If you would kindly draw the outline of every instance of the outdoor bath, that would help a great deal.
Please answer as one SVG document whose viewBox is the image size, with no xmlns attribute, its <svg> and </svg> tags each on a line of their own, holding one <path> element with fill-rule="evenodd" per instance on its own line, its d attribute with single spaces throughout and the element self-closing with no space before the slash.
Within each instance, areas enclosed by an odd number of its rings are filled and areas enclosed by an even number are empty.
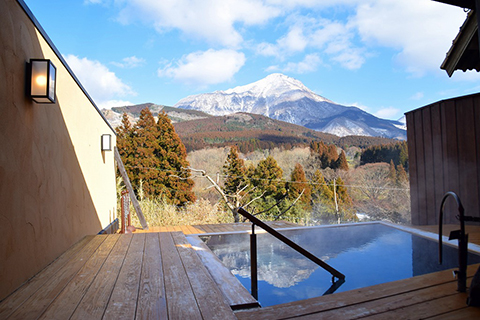
<svg viewBox="0 0 480 320">
<path fill-rule="evenodd" d="M 261 233 L 261 229 L 257 227 L 258 283 L 258 300 L 263 307 L 320 296 L 326 294 L 351 290 L 403 279 L 447 269 L 458 268 L 458 255 L 455 242 L 445 239 L 443 248 L 444 254 L 442 266 L 438 262 L 438 235 L 407 227 L 380 222 L 363 223 L 284 229 L 280 232 L 345 275 L 345 282 L 333 287 L 331 274 L 267 233 Z M 250 253 L 249 232 L 202 235 L 201 238 L 220 260 L 237 278 L 247 290 L 251 291 L 250 270 Z M 469 244 L 468 264 L 480 263 L 480 246 Z"/>
</svg>

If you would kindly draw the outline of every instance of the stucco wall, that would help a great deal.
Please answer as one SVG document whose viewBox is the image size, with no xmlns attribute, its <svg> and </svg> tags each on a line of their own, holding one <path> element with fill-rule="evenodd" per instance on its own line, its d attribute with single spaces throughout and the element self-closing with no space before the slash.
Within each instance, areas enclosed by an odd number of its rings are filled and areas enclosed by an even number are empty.
<svg viewBox="0 0 480 320">
<path fill-rule="evenodd" d="M 47 42 L 18 2 L 14 0 L 1 0 L 0 5 L 0 220 L 0 300 L 42 269 L 72 245 L 88 234 L 96 234 L 115 219 L 116 206 L 115 173 L 113 151 L 102 152 L 100 146 L 101 134 L 111 134 L 115 146 L 115 134 L 64 65 L 54 49 Z M 26 94 L 26 84 L 27 62 L 33 58 L 46 58 L 52 60 L 57 69 L 56 104 L 36 104 Z"/>
</svg>

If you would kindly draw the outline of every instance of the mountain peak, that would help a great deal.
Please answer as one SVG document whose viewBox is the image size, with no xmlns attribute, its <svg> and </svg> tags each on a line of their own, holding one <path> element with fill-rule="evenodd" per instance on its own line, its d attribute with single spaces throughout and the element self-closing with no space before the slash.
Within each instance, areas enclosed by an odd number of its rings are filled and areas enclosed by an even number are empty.
<svg viewBox="0 0 480 320">
<path fill-rule="evenodd" d="M 295 94 L 306 95 L 317 101 L 330 101 L 316 94 L 305 86 L 303 83 L 298 80 L 280 73 L 273 73 L 262 79 L 247 85 L 237 87 L 224 91 L 225 94 L 234 94 L 241 95 L 250 94 L 259 97 L 275 96 L 278 97 L 284 95 L 293 95 Z"/>
<path fill-rule="evenodd" d="M 355 107 L 348 107 L 337 104 L 313 92 L 298 80 L 279 73 L 273 73 L 262 79 L 252 83 L 223 91 L 218 91 L 186 97 L 178 102 L 175 107 L 179 108 L 199 110 L 212 115 L 221 116 L 239 112 L 243 112 L 263 115 L 275 119 L 301 125 L 319 131 L 336 133 L 342 135 L 361 135 L 382 136 L 392 138 L 405 138 L 405 131 L 397 127 L 390 121 L 377 118 Z"/>
</svg>

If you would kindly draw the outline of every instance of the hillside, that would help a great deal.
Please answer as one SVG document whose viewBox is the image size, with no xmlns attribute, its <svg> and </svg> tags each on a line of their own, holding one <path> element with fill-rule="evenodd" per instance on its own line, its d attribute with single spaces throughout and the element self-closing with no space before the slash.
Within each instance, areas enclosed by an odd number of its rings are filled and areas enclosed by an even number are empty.
<svg viewBox="0 0 480 320">
<path fill-rule="evenodd" d="M 295 146 L 302 146 L 309 145 L 311 141 L 323 141 L 326 143 L 333 143 L 339 146 L 357 146 L 362 148 L 373 145 L 385 144 L 397 142 L 397 140 L 376 137 L 356 136 L 340 137 L 330 134 L 320 132 L 297 125 L 277 120 L 272 119 L 262 115 L 243 113 L 230 114 L 232 115 L 210 117 L 207 119 L 200 119 L 175 123 L 174 125 L 176 130 L 186 147 L 188 151 L 197 150 L 209 147 L 221 147 L 231 145 L 237 145 L 242 152 L 249 152 L 258 149 L 271 149 L 275 147 L 281 147 L 289 149 Z"/>
<path fill-rule="evenodd" d="M 246 85 L 223 91 L 193 95 L 180 100 L 174 107 L 190 110 L 200 110 L 212 115 L 221 116 L 241 112 L 264 115 L 270 118 L 304 126 L 314 130 L 339 136 L 357 135 L 383 137 L 406 140 L 406 131 L 401 128 L 401 122 L 383 119 L 377 117 L 356 107 L 340 105 L 313 92 L 299 81 L 293 78 L 280 74 L 271 74 L 263 79 Z"/>
<path fill-rule="evenodd" d="M 102 112 L 105 116 L 111 125 L 115 128 L 121 124 L 121 120 L 123 113 L 127 113 L 131 123 L 135 123 L 138 119 L 140 115 L 141 110 L 148 107 L 154 116 L 154 117 L 158 116 L 158 112 L 165 112 L 169 117 L 173 123 L 192 120 L 197 119 L 202 119 L 211 117 L 211 116 L 203 112 L 195 110 L 190 110 L 180 109 L 168 106 L 163 105 L 159 105 L 151 103 L 144 103 L 135 105 L 119 107 L 114 107 L 110 110 L 106 109 L 103 109 Z"/>
</svg>

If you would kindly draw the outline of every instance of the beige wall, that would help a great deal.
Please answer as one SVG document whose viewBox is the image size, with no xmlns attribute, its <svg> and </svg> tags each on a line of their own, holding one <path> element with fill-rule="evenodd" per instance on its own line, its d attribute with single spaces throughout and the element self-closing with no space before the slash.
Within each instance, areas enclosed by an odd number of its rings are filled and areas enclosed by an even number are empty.
<svg viewBox="0 0 480 320">
<path fill-rule="evenodd" d="M 0 5 L 0 219 L 0 300 L 42 269 L 72 245 L 88 234 L 96 234 L 115 219 L 116 206 L 115 173 L 113 151 L 100 152 L 101 134 L 111 134 L 115 146 L 114 133 L 62 63 L 60 59 L 41 34 L 16 0 L 1 0 Z M 36 104 L 25 94 L 27 62 L 32 58 L 46 58 L 52 60 L 57 69 L 56 104 Z"/>
</svg>

